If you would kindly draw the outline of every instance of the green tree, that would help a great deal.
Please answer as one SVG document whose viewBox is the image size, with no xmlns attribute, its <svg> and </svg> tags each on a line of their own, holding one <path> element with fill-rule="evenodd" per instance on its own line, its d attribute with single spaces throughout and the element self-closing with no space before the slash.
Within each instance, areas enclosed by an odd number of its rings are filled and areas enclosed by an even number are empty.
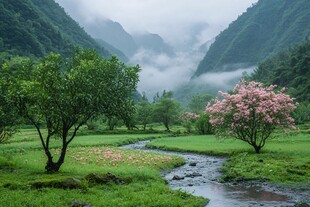
<svg viewBox="0 0 310 207">
<path fill-rule="evenodd" d="M 180 110 L 180 104 L 176 101 L 171 98 L 172 97 L 172 93 L 170 92 L 165 92 L 163 97 L 160 98 L 154 105 L 153 117 L 154 121 L 161 122 L 162 122 L 167 130 L 168 131 L 170 131 L 170 125 L 174 123 L 178 119 Z"/>
<path fill-rule="evenodd" d="M 14 126 L 18 119 L 17 109 L 11 106 L 14 106 L 14 102 L 10 99 L 8 95 L 9 93 L 9 88 L 11 84 L 11 72 L 10 70 L 12 65 L 20 64 L 20 59 L 13 59 L 8 63 L 6 63 L 1 66 L 0 71 L 0 143 L 4 142 L 13 135 L 14 131 L 15 133 Z"/>
<path fill-rule="evenodd" d="M 16 102 L 20 113 L 30 121 L 37 129 L 42 146 L 47 157 L 47 162 L 45 168 L 48 172 L 55 172 L 59 170 L 64 161 L 68 146 L 75 137 L 78 130 L 83 125 L 89 120 L 97 115 L 108 113 L 111 110 L 116 110 L 117 106 L 129 97 L 135 89 L 137 84 L 139 67 L 127 67 L 119 62 L 115 57 L 109 60 L 105 60 L 93 50 L 86 50 L 76 49 L 72 56 L 66 61 L 58 54 L 51 54 L 42 59 L 38 65 L 34 67 L 23 67 L 18 71 L 20 74 L 27 73 L 27 76 L 16 75 L 15 83 L 12 85 L 14 102 Z M 55 161 L 50 151 L 50 141 L 52 137 L 60 138 L 62 143 L 61 152 L 59 158 Z M 42 127 L 47 127 L 47 132 L 45 136 L 42 132 Z"/>
<path fill-rule="evenodd" d="M 304 103 L 300 103 L 294 111 L 293 110 L 292 116 L 294 119 L 296 124 L 302 124 L 309 123 L 310 121 L 310 103 L 308 102 L 302 102 Z"/>
<path fill-rule="evenodd" d="M 136 116 L 139 123 L 140 124 L 142 124 L 143 128 L 143 130 L 146 130 L 146 126 L 152 121 L 153 109 L 151 103 L 150 103 L 145 99 L 143 99 L 137 106 L 137 111 Z"/>
<path fill-rule="evenodd" d="M 206 105 L 212 98 L 215 98 L 211 95 L 207 94 L 203 95 L 194 95 L 191 99 L 188 105 L 188 109 L 189 108 L 191 112 L 198 114 L 199 114 L 204 111 L 205 111 Z"/>
</svg>

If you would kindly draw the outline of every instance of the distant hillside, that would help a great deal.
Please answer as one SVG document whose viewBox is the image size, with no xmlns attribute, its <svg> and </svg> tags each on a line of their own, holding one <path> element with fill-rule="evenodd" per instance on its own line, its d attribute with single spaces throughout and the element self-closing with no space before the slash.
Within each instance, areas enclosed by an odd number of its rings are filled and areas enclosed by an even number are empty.
<svg viewBox="0 0 310 207">
<path fill-rule="evenodd" d="M 128 57 L 121 51 L 118 49 L 114 47 L 105 41 L 101 39 L 96 39 L 96 42 L 100 45 L 105 48 L 113 55 L 117 57 L 118 57 L 118 59 L 125 63 L 129 61 Z"/>
<path fill-rule="evenodd" d="M 169 55 L 173 55 L 174 53 L 172 47 L 165 42 L 158 34 L 145 33 L 137 34 L 132 35 L 127 32 L 120 23 L 113 21 L 109 19 L 95 19 L 91 21 L 85 21 L 78 17 L 80 23 L 85 29 L 93 38 L 101 40 L 106 43 L 118 50 L 122 52 L 130 59 L 137 51 L 137 50 L 142 48 L 148 50 L 152 51 L 156 53 L 165 53 Z"/>
<path fill-rule="evenodd" d="M 241 68 L 252 66 L 272 55 L 295 44 L 304 40 L 310 36 L 310 0 L 259 0 L 258 3 L 249 8 L 235 21 L 230 24 L 229 27 L 218 35 L 203 59 L 200 63 L 194 76 L 199 76 L 204 73 L 209 72 L 232 71 Z"/>
<path fill-rule="evenodd" d="M 9 53 L 13 55 L 33 55 L 39 57 L 44 55 L 52 51 L 60 54 L 67 55 L 72 52 L 73 47 L 80 46 L 86 48 L 94 48 L 105 57 L 109 57 L 110 56 L 109 52 L 98 44 L 70 17 L 66 13 L 54 0 L 2 0 L 0 3 L 0 17 L 1 21 L 0 28 L 0 53 L 3 52 Z"/>
<path fill-rule="evenodd" d="M 121 24 L 120 24 L 109 19 L 101 20 L 103 19 L 99 19 L 89 22 L 84 22 L 82 21 L 80 22 L 88 33 L 94 38 L 103 40 L 124 53 L 127 57 L 131 57 L 136 51 L 137 50 L 137 46 L 134 40 L 130 34 L 125 31 Z"/>
<path fill-rule="evenodd" d="M 173 56 L 174 54 L 173 48 L 162 39 L 162 37 L 157 34 L 145 33 L 141 34 L 137 34 L 133 35 L 133 37 L 138 47 L 141 48 L 148 50 L 150 50 L 156 53 L 161 54 L 159 53 L 164 53 L 168 55 Z"/>
<path fill-rule="evenodd" d="M 251 79 L 269 84 L 274 84 L 278 85 L 282 87 L 287 87 L 291 95 L 299 101 L 306 101 L 310 102 L 310 40 L 307 41 L 297 46 L 286 51 L 282 52 L 267 60 L 259 64 L 258 68 L 254 72 L 251 76 Z"/>
</svg>

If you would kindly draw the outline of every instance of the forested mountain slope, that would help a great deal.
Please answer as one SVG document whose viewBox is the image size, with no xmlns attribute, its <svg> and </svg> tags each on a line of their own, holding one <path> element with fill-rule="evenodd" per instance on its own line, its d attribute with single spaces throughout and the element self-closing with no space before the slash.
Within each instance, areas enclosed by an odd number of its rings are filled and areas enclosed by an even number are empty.
<svg viewBox="0 0 310 207">
<path fill-rule="evenodd" d="M 0 53 L 8 53 L 12 55 L 21 55 L 25 56 L 32 55 L 39 57 L 44 55 L 52 51 L 60 54 L 67 55 L 72 52 L 73 47 L 80 46 L 86 48 L 94 48 L 105 57 L 109 57 L 110 53 L 103 47 L 98 44 L 69 16 L 66 13 L 54 0 L 2 0 L 0 3 L 0 18 L 1 22 L 0 27 Z"/>
<path fill-rule="evenodd" d="M 230 71 L 255 65 L 264 60 L 272 55 L 297 43 L 302 42 L 305 38 L 310 36 L 310 0 L 259 0 L 256 4 L 251 7 L 236 20 L 230 24 L 228 28 L 219 34 L 202 61 L 200 63 L 194 75 L 196 77 L 208 72 L 215 72 Z"/>
<path fill-rule="evenodd" d="M 269 84 L 276 84 L 283 87 L 288 87 L 289 91 L 293 97 L 297 98 L 298 101 L 305 101 L 310 102 L 310 40 L 309 40 L 284 52 L 282 52 L 267 60 L 259 64 L 259 66 L 254 72 L 251 76 L 251 79 Z"/>
</svg>

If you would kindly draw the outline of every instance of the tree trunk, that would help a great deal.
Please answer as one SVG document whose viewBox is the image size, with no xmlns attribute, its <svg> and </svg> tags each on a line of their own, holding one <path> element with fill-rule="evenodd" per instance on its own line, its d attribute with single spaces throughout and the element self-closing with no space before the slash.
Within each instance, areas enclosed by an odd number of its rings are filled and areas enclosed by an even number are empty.
<svg viewBox="0 0 310 207">
<path fill-rule="evenodd" d="M 164 123 L 165 128 L 166 126 L 167 131 L 171 131 L 170 130 L 168 123 Z"/>
<path fill-rule="evenodd" d="M 45 168 L 47 172 L 47 173 L 51 173 L 58 172 L 61 166 L 64 162 L 64 160 L 66 153 L 67 146 L 63 146 L 60 157 L 59 158 L 57 162 L 54 162 L 53 160 L 53 156 L 52 158 L 51 154 L 47 148 L 46 154 L 48 158 Z"/>
<path fill-rule="evenodd" d="M 254 145 L 256 146 L 253 145 L 254 148 L 256 153 L 259 154 L 262 147 L 260 146 L 258 146 Z"/>
<path fill-rule="evenodd" d="M 49 173 L 54 173 L 59 171 L 60 167 L 62 164 L 63 163 L 55 163 L 52 161 L 48 160 L 46 164 L 45 168 L 48 174 Z"/>
</svg>

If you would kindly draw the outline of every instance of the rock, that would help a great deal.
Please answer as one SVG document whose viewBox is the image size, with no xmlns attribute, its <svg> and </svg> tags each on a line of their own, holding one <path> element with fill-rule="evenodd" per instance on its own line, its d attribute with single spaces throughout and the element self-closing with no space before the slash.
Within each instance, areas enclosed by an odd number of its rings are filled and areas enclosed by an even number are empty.
<svg viewBox="0 0 310 207">
<path fill-rule="evenodd" d="M 84 203 L 80 201 L 76 200 L 74 200 L 73 202 L 72 200 L 71 207 L 91 207 L 92 205 L 88 203 Z"/>
<path fill-rule="evenodd" d="M 300 202 L 296 203 L 293 207 L 310 207 L 310 205 L 305 202 Z"/>
<path fill-rule="evenodd" d="M 188 184 L 188 186 L 193 186 L 193 184 Z"/>
<path fill-rule="evenodd" d="M 174 175 L 172 179 L 173 180 L 183 180 L 185 178 L 177 175 Z"/>
<path fill-rule="evenodd" d="M 184 177 L 191 177 L 192 178 L 202 176 L 202 174 L 195 172 L 191 174 L 188 174 Z"/>
<path fill-rule="evenodd" d="M 196 166 L 198 164 L 196 162 L 192 162 L 188 165 L 191 166 Z"/>
<path fill-rule="evenodd" d="M 85 187 L 82 182 L 81 180 L 74 178 L 69 178 L 65 180 L 58 180 L 44 181 L 40 181 L 34 182 L 30 184 L 31 186 L 37 189 L 44 188 L 54 188 L 71 189 L 84 189 Z"/>
<path fill-rule="evenodd" d="M 75 178 L 71 178 L 67 179 L 63 181 L 62 182 L 60 185 L 61 188 L 66 188 L 73 189 L 82 188 L 83 186 L 83 185 L 82 181 L 79 180 Z"/>
<path fill-rule="evenodd" d="M 131 181 L 115 176 L 115 175 L 110 173 L 104 174 L 98 174 L 92 173 L 88 175 L 85 178 L 88 182 L 98 184 L 108 184 L 106 183 L 112 182 L 118 184 L 123 184 L 128 183 Z"/>
</svg>

